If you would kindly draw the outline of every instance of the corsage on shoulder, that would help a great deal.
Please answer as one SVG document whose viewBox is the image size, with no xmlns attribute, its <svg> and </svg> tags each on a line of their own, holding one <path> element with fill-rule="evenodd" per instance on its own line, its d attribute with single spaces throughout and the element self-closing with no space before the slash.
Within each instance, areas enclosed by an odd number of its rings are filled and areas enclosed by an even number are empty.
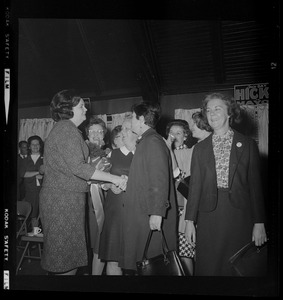
<svg viewBox="0 0 283 300">
<path fill-rule="evenodd" d="M 104 150 L 97 146 L 96 144 L 89 142 L 88 144 L 89 148 L 89 152 L 90 158 L 89 163 L 97 169 L 102 171 L 109 172 L 111 167 L 111 165 L 110 161 L 107 157 L 111 150 L 108 148 Z"/>
</svg>

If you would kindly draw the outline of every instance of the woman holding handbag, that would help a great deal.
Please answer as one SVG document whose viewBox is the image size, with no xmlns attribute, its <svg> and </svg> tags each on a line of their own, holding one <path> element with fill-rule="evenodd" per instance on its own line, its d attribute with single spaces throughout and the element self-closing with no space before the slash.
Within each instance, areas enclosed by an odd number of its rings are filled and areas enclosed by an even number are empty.
<svg viewBox="0 0 283 300">
<path fill-rule="evenodd" d="M 258 148 L 254 140 L 243 135 L 231 128 L 233 122 L 239 121 L 240 109 L 236 101 L 220 93 L 213 93 L 204 98 L 202 111 L 214 132 L 207 138 L 195 146 L 192 156 L 191 169 L 191 177 L 189 189 L 189 195 L 185 214 L 186 226 L 185 235 L 190 244 L 196 244 L 196 253 L 195 276 L 233 276 L 229 258 L 247 243 L 254 241 L 256 246 L 260 246 L 267 241 L 265 226 L 265 214 L 260 169 L 260 165 Z"/>
</svg>

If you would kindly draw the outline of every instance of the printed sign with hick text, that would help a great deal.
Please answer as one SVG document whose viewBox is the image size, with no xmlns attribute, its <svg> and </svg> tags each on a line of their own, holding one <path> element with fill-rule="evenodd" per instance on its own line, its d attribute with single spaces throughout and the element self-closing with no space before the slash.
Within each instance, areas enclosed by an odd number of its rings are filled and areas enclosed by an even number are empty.
<svg viewBox="0 0 283 300">
<path fill-rule="evenodd" d="M 248 104 L 246 105 L 253 104 L 260 104 L 265 103 L 269 101 L 269 84 L 267 83 L 260 83 L 256 84 L 236 85 L 234 87 L 234 99 L 240 103 L 238 104 Z"/>
</svg>

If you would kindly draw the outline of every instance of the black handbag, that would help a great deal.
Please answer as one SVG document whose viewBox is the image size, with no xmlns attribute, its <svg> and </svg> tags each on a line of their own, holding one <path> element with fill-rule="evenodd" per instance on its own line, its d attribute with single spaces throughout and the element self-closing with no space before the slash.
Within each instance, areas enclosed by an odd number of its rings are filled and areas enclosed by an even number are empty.
<svg viewBox="0 0 283 300">
<path fill-rule="evenodd" d="M 147 254 L 148 248 L 151 240 L 152 234 L 152 230 L 150 230 L 147 241 L 145 246 L 142 260 L 136 263 L 137 269 L 137 274 L 141 276 L 185 276 L 185 273 L 177 253 L 175 250 L 169 250 L 164 236 L 163 230 L 161 230 L 161 235 L 162 251 L 163 253 L 157 256 L 148 259 Z"/>
<path fill-rule="evenodd" d="M 268 264 L 267 259 L 267 242 L 261 246 L 255 246 L 255 242 L 250 242 L 234 254 L 229 260 L 232 266 L 234 276 L 248 276 L 259 277 L 267 275 L 267 268 Z"/>
<path fill-rule="evenodd" d="M 177 189 L 182 195 L 184 197 L 187 199 L 188 197 L 189 192 L 189 188 L 190 176 L 188 176 L 186 177 L 179 182 Z"/>
</svg>

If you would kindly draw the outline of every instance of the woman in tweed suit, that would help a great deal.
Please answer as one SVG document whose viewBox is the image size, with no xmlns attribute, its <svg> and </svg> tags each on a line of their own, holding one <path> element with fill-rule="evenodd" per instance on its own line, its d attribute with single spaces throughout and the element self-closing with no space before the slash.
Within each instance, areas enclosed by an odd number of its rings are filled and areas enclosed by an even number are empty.
<svg viewBox="0 0 283 300">
<path fill-rule="evenodd" d="M 85 229 L 85 209 L 86 193 L 88 189 L 87 181 L 92 179 L 111 182 L 122 189 L 126 188 L 126 179 L 112 174 L 97 170 L 87 162 L 89 151 L 81 133 L 77 128 L 86 118 L 86 109 L 82 98 L 71 91 L 63 90 L 55 95 L 52 100 L 50 105 L 52 118 L 57 122 L 54 126 L 45 142 L 45 154 L 44 158 L 45 174 L 42 188 L 40 194 L 40 212 L 44 235 L 44 245 L 43 256 L 41 262 L 42 268 L 50 272 L 60 275 L 75 275 L 78 267 L 86 266 L 88 262 Z"/>
</svg>

